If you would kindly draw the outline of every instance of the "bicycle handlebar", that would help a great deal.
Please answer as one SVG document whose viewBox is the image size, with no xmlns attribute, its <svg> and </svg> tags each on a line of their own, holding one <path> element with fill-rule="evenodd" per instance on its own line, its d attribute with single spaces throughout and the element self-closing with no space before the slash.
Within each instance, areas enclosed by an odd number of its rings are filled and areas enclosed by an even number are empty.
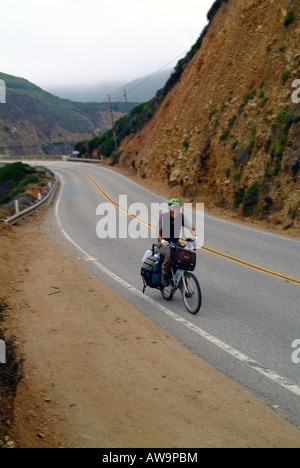
<svg viewBox="0 0 300 468">
<path fill-rule="evenodd" d="M 171 242 L 169 242 L 169 246 L 172 248 L 181 247 L 181 248 L 185 248 L 191 250 L 197 250 L 197 248 L 196 241 L 197 237 L 193 238 L 190 238 L 182 239 L 185 243 L 185 245 L 180 244 Z"/>
</svg>

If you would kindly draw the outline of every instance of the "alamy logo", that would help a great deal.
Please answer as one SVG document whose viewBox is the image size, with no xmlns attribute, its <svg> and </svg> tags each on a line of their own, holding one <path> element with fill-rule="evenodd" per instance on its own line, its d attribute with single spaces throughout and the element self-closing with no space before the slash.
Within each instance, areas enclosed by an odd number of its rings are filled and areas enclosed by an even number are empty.
<svg viewBox="0 0 300 468">
<path fill-rule="evenodd" d="M 300 79 L 298 79 L 293 81 L 292 86 L 294 88 L 298 88 L 293 92 L 292 96 L 292 100 L 294 104 L 299 104 L 300 102 Z"/>
<path fill-rule="evenodd" d="M 6 103 L 6 86 L 4 81 L 2 80 L 0 80 L 0 103 Z"/>
<path fill-rule="evenodd" d="M 151 203 L 150 207 L 141 202 L 135 202 L 128 206 L 128 200 L 127 195 L 119 195 L 119 202 L 109 203 L 100 203 L 97 208 L 96 215 L 101 217 L 97 223 L 96 230 L 97 238 L 104 239 L 108 238 L 113 239 L 155 239 L 159 220 L 161 214 L 169 211 L 169 207 L 167 203 Z M 195 228 L 198 247 L 203 246 L 204 242 L 204 203 L 197 203 L 195 208 L 192 203 L 185 203 L 181 209 L 183 218 L 186 222 L 182 226 L 180 220 L 182 218 L 178 218 L 178 222 L 174 221 L 176 232 L 182 227 L 190 230 L 191 225 Z M 166 232 L 162 231 L 162 237 L 166 238 L 170 237 L 170 226 L 165 226 Z"/>
<path fill-rule="evenodd" d="M 296 349 L 293 353 L 292 356 L 292 362 L 295 364 L 299 364 L 300 362 L 300 339 L 293 340 L 292 347 Z"/>
<path fill-rule="evenodd" d="M 6 349 L 5 342 L 2 340 L 0 340 L 0 363 L 5 364 L 6 362 Z"/>
</svg>

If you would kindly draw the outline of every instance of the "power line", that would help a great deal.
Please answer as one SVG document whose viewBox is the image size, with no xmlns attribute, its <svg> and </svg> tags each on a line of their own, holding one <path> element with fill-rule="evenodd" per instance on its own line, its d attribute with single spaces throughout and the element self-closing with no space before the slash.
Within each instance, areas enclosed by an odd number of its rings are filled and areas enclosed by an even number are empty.
<svg viewBox="0 0 300 468">
<path fill-rule="evenodd" d="M 144 80 L 134 87 L 127 91 L 127 95 L 128 94 L 138 87 L 140 86 L 150 79 L 158 73 L 169 65 L 175 60 L 177 59 L 188 51 L 188 49 L 177 56 L 165 65 L 163 66 L 152 74 L 145 78 Z"/>
<path fill-rule="evenodd" d="M 175 57 L 170 61 L 166 64 L 161 67 L 153 73 L 149 75 L 141 82 L 136 85 L 132 88 L 128 90 L 126 90 L 127 94 L 127 95 L 150 79 L 173 62 L 180 57 L 185 54 L 190 50 L 188 49 L 187 49 Z M 119 98 L 118 101 L 114 101 L 114 104 L 117 104 L 122 102 L 122 97 L 123 99 L 124 95 L 123 93 Z"/>
</svg>

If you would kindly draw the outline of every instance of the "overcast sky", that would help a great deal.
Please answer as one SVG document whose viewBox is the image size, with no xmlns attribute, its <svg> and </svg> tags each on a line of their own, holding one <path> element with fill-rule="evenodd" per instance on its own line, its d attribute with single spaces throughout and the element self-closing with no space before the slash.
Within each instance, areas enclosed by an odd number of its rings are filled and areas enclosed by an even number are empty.
<svg viewBox="0 0 300 468">
<path fill-rule="evenodd" d="M 0 0 L 1 25 L 0 30 L 0 71 L 27 79 L 45 89 L 49 86 L 73 86 L 111 81 L 128 81 L 154 72 L 163 67 L 173 68 L 177 62 L 196 41 L 207 22 L 206 14 L 215 0 L 24 0 Z"/>
</svg>

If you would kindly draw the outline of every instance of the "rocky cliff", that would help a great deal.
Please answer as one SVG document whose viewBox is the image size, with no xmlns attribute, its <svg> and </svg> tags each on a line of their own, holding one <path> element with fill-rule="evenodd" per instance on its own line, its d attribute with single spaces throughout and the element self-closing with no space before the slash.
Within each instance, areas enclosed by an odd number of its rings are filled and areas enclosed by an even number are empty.
<svg viewBox="0 0 300 468">
<path fill-rule="evenodd" d="M 122 143 L 120 165 L 132 165 L 141 177 L 159 180 L 174 188 L 174 195 L 235 210 L 243 216 L 254 216 L 267 219 L 272 223 L 282 224 L 283 229 L 299 225 L 300 213 L 299 173 L 300 161 L 299 100 L 295 80 L 300 79 L 300 0 L 230 0 L 216 3 L 218 8 L 199 49 L 184 71 L 179 82 L 167 95 L 151 120 L 136 135 L 127 137 Z"/>
</svg>

